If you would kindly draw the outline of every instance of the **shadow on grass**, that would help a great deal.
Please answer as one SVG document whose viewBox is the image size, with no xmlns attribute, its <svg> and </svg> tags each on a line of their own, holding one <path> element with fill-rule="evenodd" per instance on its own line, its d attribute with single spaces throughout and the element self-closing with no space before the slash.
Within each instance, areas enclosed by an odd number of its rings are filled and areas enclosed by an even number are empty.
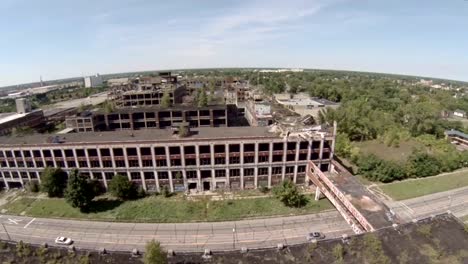
<svg viewBox="0 0 468 264">
<path fill-rule="evenodd" d="M 113 209 L 119 206 L 124 202 L 120 200 L 110 199 L 98 199 L 100 200 L 92 201 L 92 202 L 89 207 L 86 211 L 88 213 L 96 213 L 108 211 Z"/>
</svg>

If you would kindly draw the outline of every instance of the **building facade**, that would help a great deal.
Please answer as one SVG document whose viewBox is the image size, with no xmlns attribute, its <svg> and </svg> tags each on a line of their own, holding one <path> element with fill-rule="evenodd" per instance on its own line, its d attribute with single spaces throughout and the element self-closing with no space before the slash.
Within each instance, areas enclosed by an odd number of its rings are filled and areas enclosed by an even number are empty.
<svg viewBox="0 0 468 264">
<path fill-rule="evenodd" d="M 268 126 L 272 124 L 273 122 L 273 118 L 271 112 L 271 108 L 270 104 L 265 102 L 250 101 L 246 103 L 245 108 L 245 117 L 251 126 Z"/>
<path fill-rule="evenodd" d="M 162 129 L 169 128 L 178 123 L 183 122 L 188 122 L 190 127 L 224 127 L 228 126 L 227 106 L 221 105 L 219 106 L 210 106 L 202 108 L 198 108 L 179 106 L 163 109 L 157 107 L 147 108 L 143 107 L 139 108 L 117 109 L 112 113 L 94 112 L 85 112 L 72 116 L 66 117 L 66 127 L 74 129 L 75 132 L 113 131 L 120 130 L 136 130 L 149 128 L 158 129 Z"/>
<path fill-rule="evenodd" d="M 282 135 L 271 133 L 264 127 L 230 127 L 228 128 L 199 128 L 188 137 L 182 138 L 173 135 L 170 130 L 150 130 L 67 134 L 66 137 L 37 135 L 22 138 L 12 137 L 0 137 L 0 163 L 1 183 L 7 188 L 22 187 L 30 181 L 40 182 L 41 172 L 47 167 L 60 167 L 69 172 L 76 168 L 83 174 L 99 181 L 106 189 L 110 180 L 117 174 L 124 175 L 147 191 L 160 191 L 165 185 L 172 191 L 203 191 L 221 189 L 252 189 L 262 186 L 271 187 L 288 178 L 298 184 L 309 184 L 306 180 L 306 169 L 309 159 L 317 164 L 323 171 L 327 171 L 333 155 L 336 128 L 313 132 L 289 133 Z"/>
<path fill-rule="evenodd" d="M 86 88 L 90 88 L 95 87 L 102 86 L 103 82 L 103 80 L 101 76 L 97 74 L 98 75 L 84 77 L 84 83 Z"/>
</svg>

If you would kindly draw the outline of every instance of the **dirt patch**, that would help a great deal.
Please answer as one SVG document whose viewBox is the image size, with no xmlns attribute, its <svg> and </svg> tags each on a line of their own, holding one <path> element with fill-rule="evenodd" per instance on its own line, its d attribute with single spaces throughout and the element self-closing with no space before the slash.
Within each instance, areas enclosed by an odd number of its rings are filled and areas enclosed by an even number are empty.
<svg viewBox="0 0 468 264">
<path fill-rule="evenodd" d="M 383 210 L 382 209 L 382 207 L 367 196 L 363 196 L 358 202 L 359 204 L 362 209 L 374 212 Z"/>
</svg>

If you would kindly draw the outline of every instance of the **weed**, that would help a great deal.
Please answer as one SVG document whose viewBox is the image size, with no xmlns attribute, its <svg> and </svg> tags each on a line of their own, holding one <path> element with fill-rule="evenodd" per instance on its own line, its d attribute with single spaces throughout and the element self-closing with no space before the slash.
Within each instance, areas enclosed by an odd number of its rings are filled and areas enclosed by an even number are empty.
<svg viewBox="0 0 468 264">
<path fill-rule="evenodd" d="M 339 263 L 343 263 L 344 253 L 345 253 L 344 250 L 343 246 L 341 244 L 337 244 L 337 245 L 333 247 L 333 255 L 337 261 Z"/>
<path fill-rule="evenodd" d="M 431 231 L 432 227 L 428 224 L 424 224 L 420 226 L 417 229 L 418 232 L 425 236 L 429 238 L 432 236 L 432 229 Z"/>
</svg>

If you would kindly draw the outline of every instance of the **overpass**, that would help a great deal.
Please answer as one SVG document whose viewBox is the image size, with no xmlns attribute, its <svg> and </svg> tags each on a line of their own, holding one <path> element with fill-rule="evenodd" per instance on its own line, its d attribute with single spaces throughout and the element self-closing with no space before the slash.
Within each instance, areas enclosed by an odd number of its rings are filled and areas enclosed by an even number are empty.
<svg viewBox="0 0 468 264">
<path fill-rule="evenodd" d="M 307 170 L 307 175 L 309 183 L 313 183 L 316 187 L 316 201 L 320 198 L 321 194 L 328 198 L 356 234 L 373 231 L 385 227 L 390 226 L 397 221 L 394 213 L 362 184 L 337 161 L 333 160 L 331 166 L 330 171 L 326 172 L 322 172 L 316 164 L 310 161 Z"/>
</svg>

